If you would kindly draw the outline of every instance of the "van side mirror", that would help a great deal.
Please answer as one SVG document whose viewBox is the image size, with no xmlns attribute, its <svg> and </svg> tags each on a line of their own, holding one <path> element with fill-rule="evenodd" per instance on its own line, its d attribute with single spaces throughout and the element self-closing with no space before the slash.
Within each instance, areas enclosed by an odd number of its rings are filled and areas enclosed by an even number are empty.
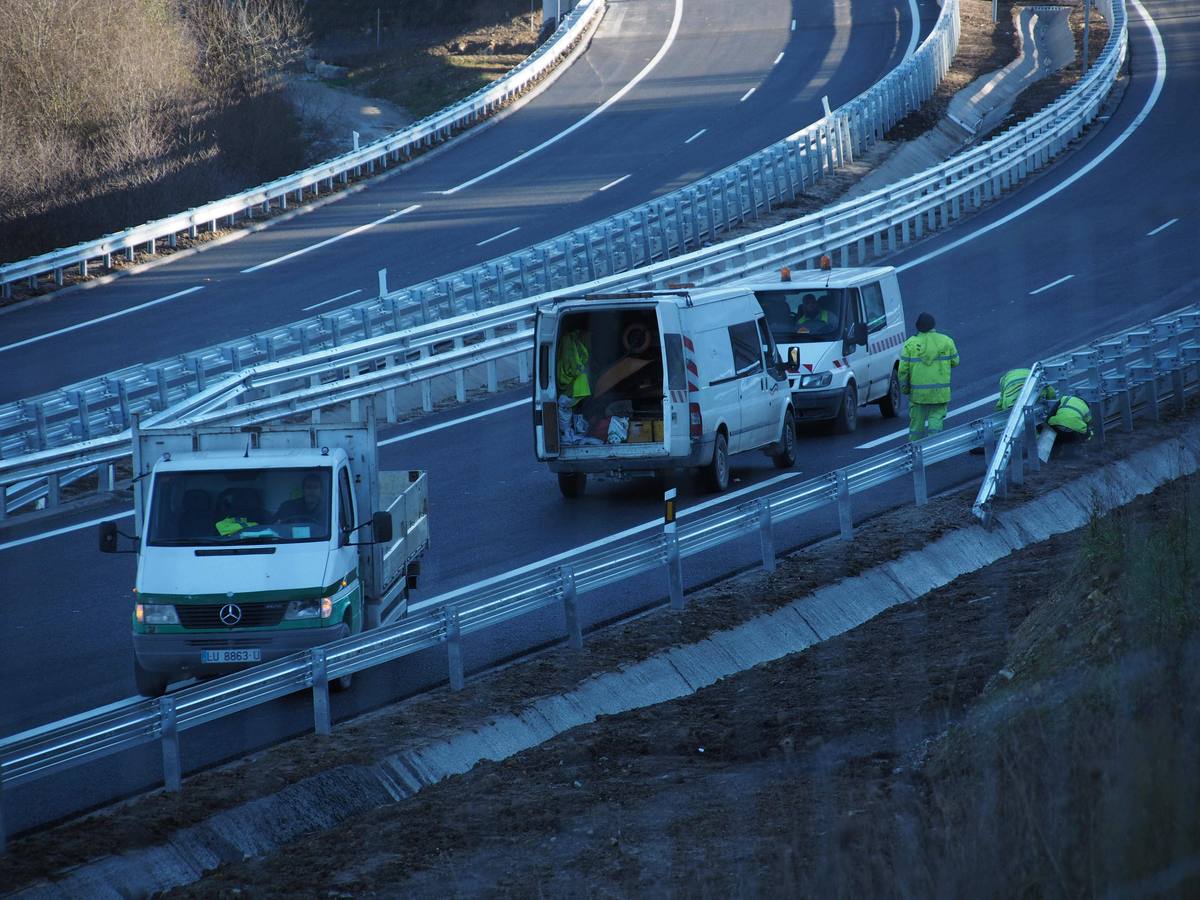
<svg viewBox="0 0 1200 900">
<path fill-rule="evenodd" d="M 371 522 L 373 535 L 373 541 L 379 543 L 386 543 L 391 541 L 393 537 L 393 525 L 391 515 L 384 511 L 378 511 L 372 514 Z"/>
<path fill-rule="evenodd" d="M 862 322 L 858 322 L 851 326 L 850 339 L 856 345 L 865 347 L 868 343 L 868 328 L 866 323 Z"/>
<path fill-rule="evenodd" d="M 115 521 L 105 521 L 100 523 L 98 527 L 99 547 L 100 552 L 105 553 L 114 553 L 118 552 L 118 532 Z"/>
</svg>

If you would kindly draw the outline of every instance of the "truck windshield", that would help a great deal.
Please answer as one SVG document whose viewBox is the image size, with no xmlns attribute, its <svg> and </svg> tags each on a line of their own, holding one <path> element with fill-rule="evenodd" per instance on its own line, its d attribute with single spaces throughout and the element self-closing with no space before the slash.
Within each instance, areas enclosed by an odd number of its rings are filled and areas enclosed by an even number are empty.
<svg viewBox="0 0 1200 900">
<path fill-rule="evenodd" d="M 150 507 L 148 543 L 155 546 L 219 545 L 237 543 L 268 544 L 328 540 L 330 533 L 330 468 L 272 468 L 227 470 L 162 472 L 155 475 Z"/>
<path fill-rule="evenodd" d="M 842 313 L 844 291 L 840 289 L 806 289 L 757 291 L 756 295 L 774 339 L 778 344 L 823 343 L 838 339 L 843 332 Z"/>
</svg>

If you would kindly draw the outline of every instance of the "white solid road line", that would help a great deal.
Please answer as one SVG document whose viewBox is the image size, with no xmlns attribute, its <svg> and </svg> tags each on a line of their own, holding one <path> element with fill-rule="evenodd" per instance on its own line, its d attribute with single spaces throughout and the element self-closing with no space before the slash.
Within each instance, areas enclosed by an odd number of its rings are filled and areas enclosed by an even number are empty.
<svg viewBox="0 0 1200 900">
<path fill-rule="evenodd" d="M 1173 218 L 1168 221 L 1149 232 L 1148 232 L 1146 236 L 1154 236 L 1178 222 L 1179 218 Z"/>
<path fill-rule="evenodd" d="M 511 409 L 524 405 L 530 405 L 532 400 L 528 398 L 497 407 L 417 430 L 383 440 L 377 442 L 380 447 L 421 436 Z"/>
<path fill-rule="evenodd" d="M 630 178 L 632 173 L 630 173 L 614 180 L 605 185 L 598 190 L 598 192 L 603 192 L 616 185 Z"/>
<path fill-rule="evenodd" d="M 302 311 L 310 311 L 317 308 L 325 306 L 338 301 L 355 295 L 361 292 L 361 288 L 347 293 L 342 294 L 328 300 L 306 307 L 304 307 Z"/>
<path fill-rule="evenodd" d="M 702 128 L 686 140 L 683 142 L 688 145 L 708 131 L 706 128 Z"/>
<path fill-rule="evenodd" d="M 241 270 L 241 274 L 249 274 L 275 265 L 358 234 L 419 209 L 421 204 L 413 204 L 406 208 L 374 221 L 354 228 L 328 239 L 249 268 Z"/>
<path fill-rule="evenodd" d="M 520 226 L 517 226 L 478 243 L 475 246 L 483 246 L 512 234 L 520 230 Z"/>
<path fill-rule="evenodd" d="M 945 418 L 949 418 L 966 413 L 981 406 L 994 402 L 999 396 L 998 392 L 981 399 L 951 410 Z M 904 430 L 890 434 L 856 447 L 860 450 L 872 449 L 876 447 L 899 438 L 907 438 L 908 432 Z"/>
<path fill-rule="evenodd" d="M 1058 279 L 1037 289 L 1029 292 L 1030 296 L 1036 295 L 1066 282 L 1076 277 L 1072 274 Z"/>
<path fill-rule="evenodd" d="M 1165 50 L 1161 36 L 1153 20 L 1139 0 L 1130 0 L 1150 32 L 1156 55 L 1156 80 L 1149 97 L 1134 119 L 1116 139 L 1093 159 L 1072 175 L 1011 213 L 958 239 L 916 259 L 896 267 L 896 272 L 902 272 L 926 262 L 987 234 L 1003 226 L 1065 190 L 1101 164 L 1127 140 L 1149 115 L 1161 94 L 1166 76 L 1166 63 Z"/>
<path fill-rule="evenodd" d="M 0 352 L 18 348 L 80 329 L 151 307 L 203 290 L 203 286 L 197 286 L 135 306 L 50 332 L 0 347 Z"/>
<path fill-rule="evenodd" d="M 740 98 L 739 102 L 745 102 L 755 91 L 757 87 L 752 87 Z"/>
<path fill-rule="evenodd" d="M 601 114 L 622 98 L 652 71 L 665 55 L 676 38 L 681 22 L 683 10 L 683 0 L 675 0 L 674 16 L 665 41 L 656 54 L 636 76 L 610 98 L 590 113 L 572 125 L 533 148 L 489 170 L 442 193 L 444 195 L 451 195 L 480 182 L 521 162 L 571 134 Z"/>
<path fill-rule="evenodd" d="M 916 0 L 909 0 L 910 12 L 912 27 L 909 43 L 904 56 L 904 61 L 912 56 L 917 47 L 920 30 L 920 15 Z"/>
<path fill-rule="evenodd" d="M 92 528 L 105 521 L 116 521 L 133 515 L 133 509 L 119 513 L 38 534 L 0 544 L 0 551 L 6 550 L 87 528 Z"/>
<path fill-rule="evenodd" d="M 516 578 L 530 571 L 551 565 L 568 557 L 602 547 L 654 528 L 661 528 L 663 524 L 661 516 L 650 521 L 526 565 L 520 568 L 468 585 L 453 590 L 411 607 L 409 612 L 415 612 L 436 601 L 440 604 L 465 594 L 479 591 L 495 583 Z M 783 481 L 800 477 L 803 473 L 798 470 L 782 474 L 680 510 L 676 518 L 681 519 L 717 505 L 731 502 L 749 493 L 764 489 Z"/>
</svg>

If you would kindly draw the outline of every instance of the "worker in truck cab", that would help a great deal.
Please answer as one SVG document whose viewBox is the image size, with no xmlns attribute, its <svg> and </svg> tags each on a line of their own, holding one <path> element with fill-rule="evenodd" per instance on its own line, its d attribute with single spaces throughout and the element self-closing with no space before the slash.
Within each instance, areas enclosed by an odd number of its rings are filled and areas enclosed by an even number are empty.
<svg viewBox="0 0 1200 900">
<path fill-rule="evenodd" d="M 324 495 L 321 477 L 314 473 L 304 475 L 301 492 L 301 496 L 285 500 L 280 506 L 273 519 L 277 523 L 300 520 L 318 523 L 322 520 L 324 513 Z"/>
<path fill-rule="evenodd" d="M 832 325 L 829 311 L 821 308 L 815 294 L 807 293 L 803 296 L 801 307 L 796 320 L 796 328 L 797 332 L 822 333 L 832 330 Z"/>
</svg>

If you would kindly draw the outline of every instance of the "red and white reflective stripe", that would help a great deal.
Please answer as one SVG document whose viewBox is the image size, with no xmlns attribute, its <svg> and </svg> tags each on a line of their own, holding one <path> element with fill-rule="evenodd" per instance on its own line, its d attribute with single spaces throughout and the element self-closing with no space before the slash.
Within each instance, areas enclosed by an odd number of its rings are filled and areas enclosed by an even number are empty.
<svg viewBox="0 0 1200 900">
<path fill-rule="evenodd" d="M 694 352 L 694 342 L 687 336 L 683 334 L 682 339 L 685 350 L 685 367 L 690 376 L 687 382 L 687 389 L 688 393 L 694 393 L 700 390 L 698 385 L 699 377 L 698 367 L 692 355 Z"/>
</svg>

